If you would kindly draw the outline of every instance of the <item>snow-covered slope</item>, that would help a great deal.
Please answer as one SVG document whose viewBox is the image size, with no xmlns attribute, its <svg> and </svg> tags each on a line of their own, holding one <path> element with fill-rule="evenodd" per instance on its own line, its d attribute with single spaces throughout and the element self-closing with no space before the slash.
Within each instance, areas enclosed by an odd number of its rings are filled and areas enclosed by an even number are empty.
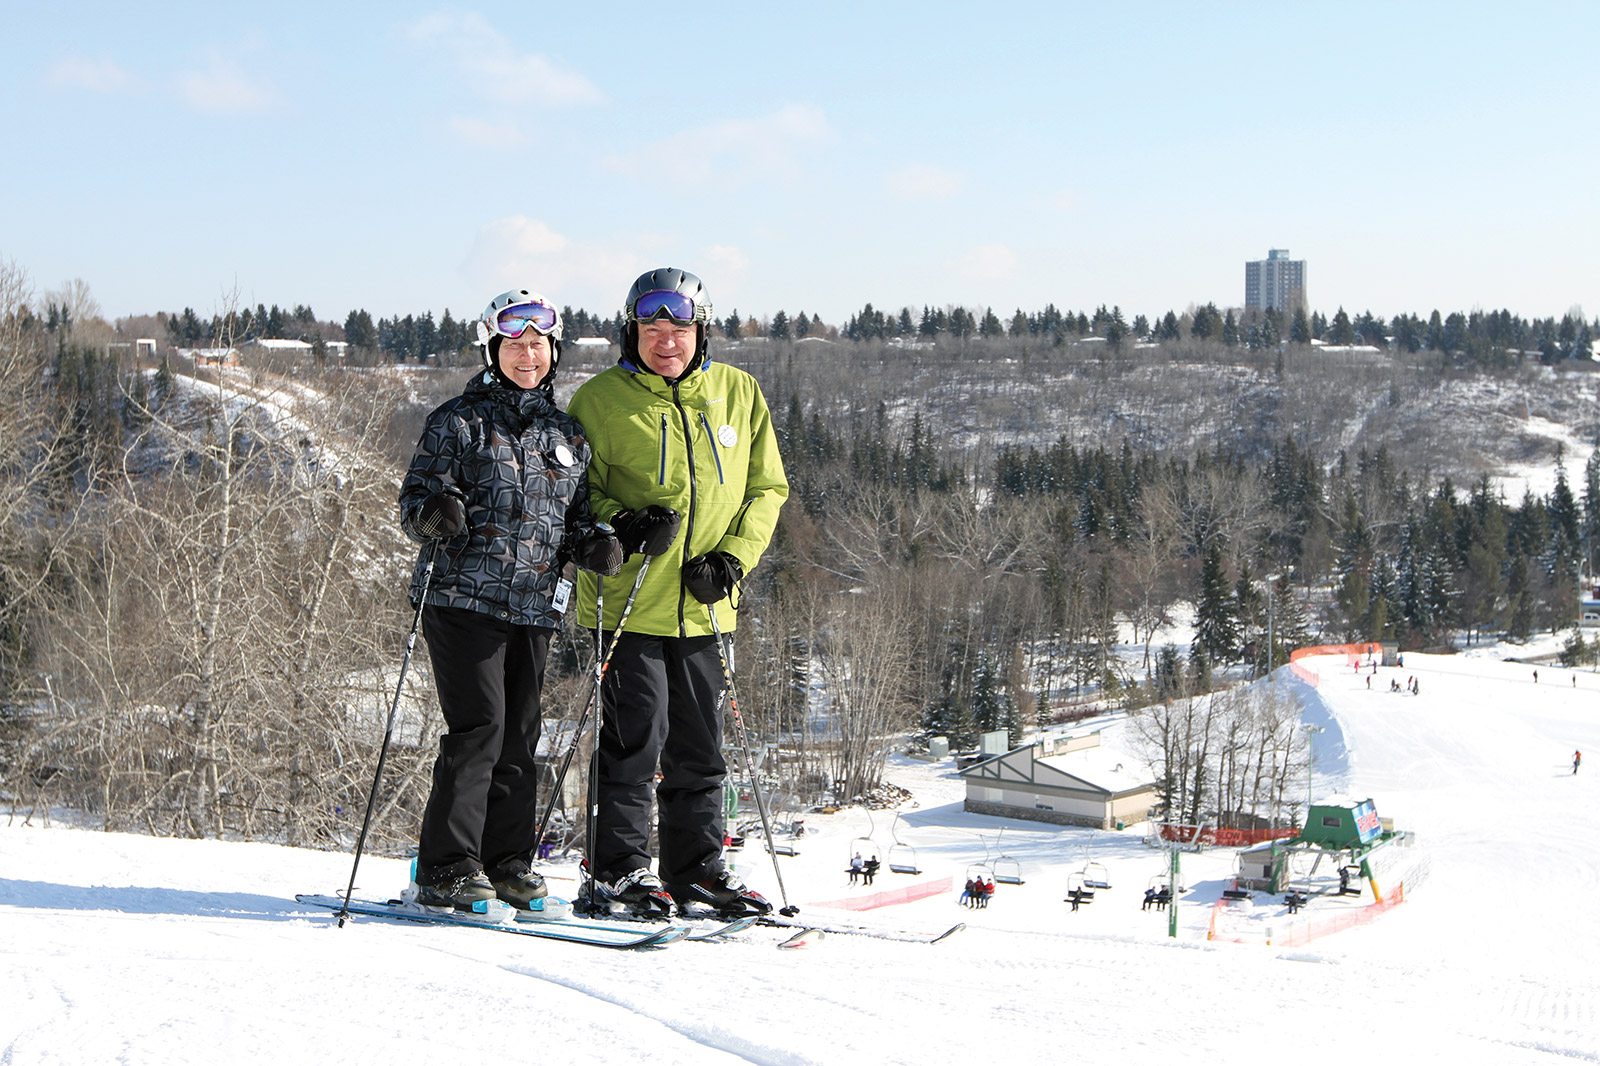
<svg viewBox="0 0 1600 1066">
<path fill-rule="evenodd" d="M 1464 1064 L 1600 1061 L 1600 928 L 1587 904 L 1597 887 L 1598 767 L 1571 774 L 1572 750 L 1600 751 L 1600 675 L 1504 663 L 1488 658 L 1407 656 L 1403 676 L 1417 677 L 1420 695 L 1390 694 L 1385 670 L 1370 689 L 1339 659 L 1305 661 L 1321 675 L 1315 688 L 1295 682 L 1307 719 L 1329 727 L 1317 740 L 1317 791 L 1374 797 L 1380 813 L 1415 832 L 1432 873 L 1399 906 L 1368 923 L 1291 949 L 1205 940 L 1211 908 L 1235 866 L 1229 850 L 1184 855 L 1178 940 L 1166 939 L 1166 915 L 1139 909 L 1143 888 L 1164 862 L 1137 831 L 1090 833 L 962 813 L 960 784 L 949 764 L 896 763 L 892 776 L 917 796 L 900 821 L 856 809 L 809 817 L 795 857 L 782 859 L 787 895 L 807 914 L 931 930 L 964 919 L 969 929 L 934 947 L 834 935 L 802 952 L 775 951 L 776 930 L 755 930 L 738 941 L 624 954 L 474 931 L 356 920 L 345 928 L 292 902 L 294 892 L 343 890 L 350 857 L 256 844 L 161 840 L 7 822 L 0 840 L 0 1064 L 373 1063 L 526 1059 L 587 1063 L 943 1063 L 1071 1061 L 1158 1063 L 1347 1056 L 1384 1064 L 1419 1054 Z M 881 875 L 872 888 L 848 886 L 843 867 L 862 836 L 887 849 L 896 836 L 916 847 L 920 876 Z M 987 911 L 966 910 L 954 898 L 967 865 L 999 849 L 1018 860 L 1026 884 L 1002 885 Z M 819 905 L 949 877 L 956 888 L 914 903 L 852 913 Z M 1102 862 L 1114 887 L 1075 914 L 1061 901 L 1069 874 L 1089 861 Z M 403 861 L 366 858 L 358 882 L 367 894 L 389 894 L 404 882 Z M 775 898 L 779 892 L 766 857 L 752 849 L 738 860 L 752 881 Z M 553 864 L 556 890 L 571 892 L 571 865 Z M 1280 906 L 1262 898 L 1255 908 L 1286 929 Z"/>
</svg>

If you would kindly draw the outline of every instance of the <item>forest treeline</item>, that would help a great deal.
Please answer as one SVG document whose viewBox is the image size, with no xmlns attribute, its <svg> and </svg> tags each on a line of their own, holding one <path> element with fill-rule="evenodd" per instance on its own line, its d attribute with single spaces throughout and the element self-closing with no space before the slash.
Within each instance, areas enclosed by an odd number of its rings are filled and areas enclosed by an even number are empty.
<svg viewBox="0 0 1600 1066">
<path fill-rule="evenodd" d="M 1600 541 L 1600 460 L 1590 459 L 1580 483 L 1507 501 L 1482 477 L 1463 483 L 1414 468 L 1385 448 L 1332 449 L 1324 437 L 1286 430 L 1254 444 L 1221 434 L 1207 448 L 1152 448 L 1132 432 L 1105 439 L 1008 439 L 973 448 L 951 431 L 948 399 L 894 391 L 925 373 L 998 422 L 1047 365 L 1051 382 L 1138 385 L 1163 360 L 1070 368 L 981 342 L 938 338 L 930 351 L 900 350 L 878 338 L 823 361 L 796 340 L 732 349 L 768 391 L 793 489 L 774 546 L 745 588 L 739 640 L 739 700 L 757 733 L 777 746 L 765 770 L 790 803 L 866 795 L 880 784 L 886 754 L 910 736 L 946 735 L 963 747 L 986 729 L 1026 730 L 1115 707 L 1142 709 L 1174 816 L 1255 808 L 1252 793 L 1282 791 L 1293 764 L 1294 714 L 1244 697 L 1205 698 L 1214 684 L 1279 665 L 1297 643 L 1382 638 L 1412 649 L 1501 635 L 1516 639 L 1573 624 L 1579 571 L 1595 572 Z M 82 319 L 35 313 L 22 277 L 0 272 L 0 790 L 23 813 L 70 807 L 115 828 L 346 847 L 363 805 L 410 615 L 403 591 L 412 551 L 394 526 L 395 489 L 424 412 L 460 387 L 465 371 L 332 367 L 203 369 L 168 355 L 152 370 L 126 350 L 85 341 Z M 374 846 L 398 849 L 412 841 L 440 721 L 424 676 L 406 695 L 375 824 Z M 569 712 L 581 692 L 589 638 L 573 631 L 561 643 L 548 694 L 551 720 Z M 1181 647 L 1158 639 L 1192 604 L 1195 639 Z M 1292 389 L 1300 363 L 1258 371 L 1265 388 Z M 1595 647 L 1572 630 L 1572 661 L 1592 661 Z M 1115 649 L 1131 634 L 1143 653 L 1132 663 Z"/>
<path fill-rule="evenodd" d="M 820 340 L 862 342 L 932 343 L 941 340 L 1035 340 L 1059 346 L 1091 338 L 1115 348 L 1189 340 L 1253 351 L 1272 350 L 1286 344 L 1361 345 L 1407 353 L 1436 351 L 1463 365 L 1501 366 L 1531 359 L 1549 365 L 1569 360 L 1590 360 L 1600 324 L 1572 311 L 1560 317 L 1526 318 L 1506 309 L 1376 315 L 1369 310 L 1352 315 L 1341 306 L 1331 316 L 1297 307 L 1291 312 L 1220 309 L 1213 303 L 1155 315 L 1126 317 L 1119 306 L 1073 311 L 1049 305 L 1031 312 L 1018 308 L 1003 318 L 992 309 L 928 306 L 884 310 L 867 303 L 840 325 L 826 325 L 816 313 L 778 311 L 761 319 L 741 315 L 737 309 L 713 321 L 713 336 L 723 340 Z M 351 345 L 350 357 L 361 363 L 454 359 L 476 342 L 474 316 L 457 317 L 447 307 L 437 319 L 431 311 L 375 318 L 367 309 L 354 309 L 341 321 L 319 321 L 310 307 L 257 304 L 201 316 L 192 307 L 132 319 L 120 324 L 131 335 L 147 329 L 177 348 L 209 347 L 263 338 L 297 339 L 317 345 L 338 339 Z M 597 338 L 617 343 L 624 323 L 620 311 L 606 317 L 566 305 L 562 311 L 566 338 Z M 72 311 L 51 301 L 43 313 L 49 330 L 70 324 Z"/>
</svg>

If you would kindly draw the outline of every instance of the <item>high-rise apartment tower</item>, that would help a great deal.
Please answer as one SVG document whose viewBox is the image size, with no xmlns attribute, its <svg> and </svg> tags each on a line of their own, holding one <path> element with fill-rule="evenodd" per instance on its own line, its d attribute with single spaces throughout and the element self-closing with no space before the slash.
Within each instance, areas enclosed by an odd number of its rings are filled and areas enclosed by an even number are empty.
<svg viewBox="0 0 1600 1066">
<path fill-rule="evenodd" d="M 1270 249 L 1267 259 L 1246 262 L 1246 280 L 1245 307 L 1247 311 L 1263 311 L 1270 308 L 1288 314 L 1307 307 L 1306 292 L 1306 263 L 1302 260 L 1290 260 L 1288 249 Z"/>
</svg>

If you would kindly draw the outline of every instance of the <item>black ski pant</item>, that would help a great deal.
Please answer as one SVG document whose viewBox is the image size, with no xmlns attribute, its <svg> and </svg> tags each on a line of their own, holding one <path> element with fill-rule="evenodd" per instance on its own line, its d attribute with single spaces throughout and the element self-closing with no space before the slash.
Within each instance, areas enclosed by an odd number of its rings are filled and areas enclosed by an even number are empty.
<svg viewBox="0 0 1600 1066">
<path fill-rule="evenodd" d="M 512 859 L 532 860 L 535 851 L 537 766 L 535 757 L 541 726 L 540 697 L 552 629 L 510 623 L 487 613 L 429 604 L 423 609 L 423 627 L 447 732 L 440 738 L 431 791 L 423 816 L 418 857 L 419 871 L 434 874 L 465 874 L 479 868 L 490 870 Z"/>
<path fill-rule="evenodd" d="M 658 806 L 659 876 L 669 887 L 697 882 L 719 869 L 723 842 L 722 791 L 727 769 L 721 750 L 722 667 L 714 636 L 684 638 L 625 633 L 619 637 L 602 688 L 604 713 L 596 766 L 597 802 L 593 871 L 604 881 L 650 865 L 649 840 L 652 793 Z M 653 784 L 658 763 L 662 774 L 659 785 Z"/>
</svg>

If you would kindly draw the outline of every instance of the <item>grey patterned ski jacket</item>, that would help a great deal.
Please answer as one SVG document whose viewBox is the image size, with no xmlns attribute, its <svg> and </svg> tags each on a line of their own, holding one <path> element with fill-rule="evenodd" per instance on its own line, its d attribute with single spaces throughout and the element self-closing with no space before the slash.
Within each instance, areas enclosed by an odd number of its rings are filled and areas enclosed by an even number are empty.
<svg viewBox="0 0 1600 1066">
<path fill-rule="evenodd" d="M 464 503 L 467 528 L 461 535 L 440 541 L 427 603 L 482 612 L 516 624 L 558 627 L 563 613 L 554 605 L 562 565 L 561 550 L 569 532 L 584 529 L 590 523 L 587 476 L 590 448 L 577 421 L 557 408 L 549 388 L 519 390 L 504 386 L 486 370 L 473 377 L 461 395 L 443 404 L 429 414 L 399 495 L 402 530 L 422 545 L 410 587 L 411 602 L 416 605 L 432 544 L 414 528 L 422 502 L 438 491 L 458 495 Z"/>
</svg>

